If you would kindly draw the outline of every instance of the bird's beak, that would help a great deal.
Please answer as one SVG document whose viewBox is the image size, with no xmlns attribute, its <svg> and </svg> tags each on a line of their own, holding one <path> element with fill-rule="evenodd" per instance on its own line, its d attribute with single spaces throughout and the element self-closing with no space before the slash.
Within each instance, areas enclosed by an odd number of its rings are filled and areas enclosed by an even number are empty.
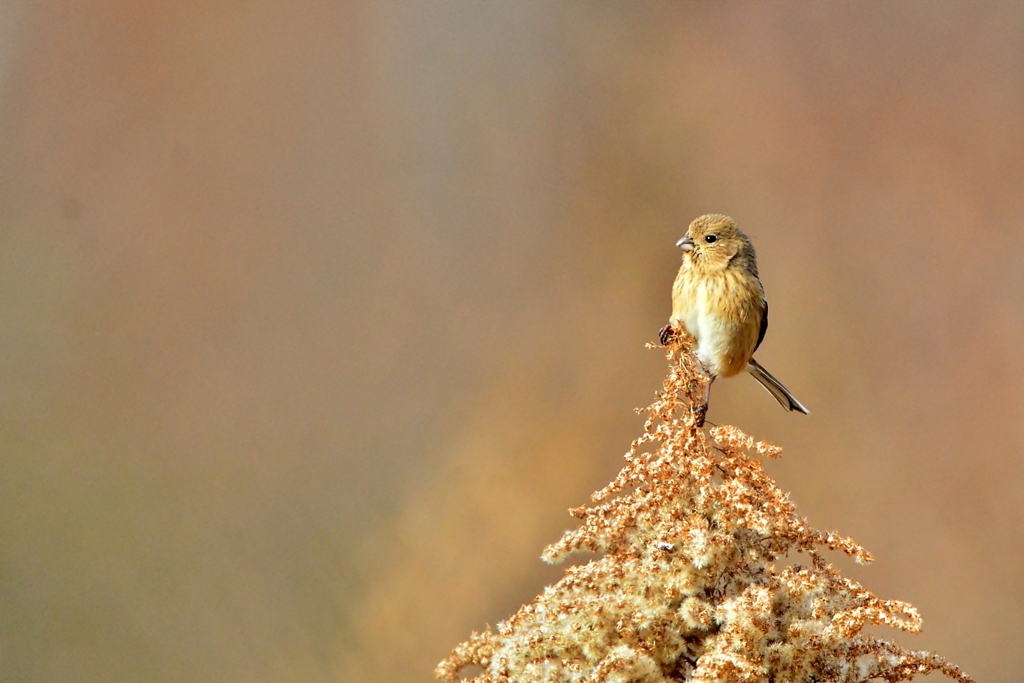
<svg viewBox="0 0 1024 683">
<path fill-rule="evenodd" d="M 676 244 L 676 246 L 681 248 L 685 252 L 689 253 L 694 247 L 694 242 L 692 238 L 688 235 L 679 240 Z"/>
</svg>

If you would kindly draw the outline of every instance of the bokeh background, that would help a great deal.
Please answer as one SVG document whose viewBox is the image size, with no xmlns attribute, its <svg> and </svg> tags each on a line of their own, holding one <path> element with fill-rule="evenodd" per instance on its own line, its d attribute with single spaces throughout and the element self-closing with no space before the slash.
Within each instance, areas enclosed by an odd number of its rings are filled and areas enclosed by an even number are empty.
<svg viewBox="0 0 1024 683">
<path fill-rule="evenodd" d="M 767 465 L 813 524 L 852 535 L 877 555 L 868 568 L 830 557 L 879 595 L 912 601 L 924 614 L 925 632 L 899 641 L 940 651 L 984 682 L 1015 681 L 1024 665 L 1024 57 L 1024 4 L 976 0 L 869 3 L 441 1 L 67 2 L 5 1 L 0 13 L 0 680 L 9 683 L 429 681 L 435 664 L 472 630 L 498 622 L 562 573 L 537 558 L 574 521 L 565 513 L 614 476 L 664 373 L 663 355 L 645 348 L 669 314 L 669 288 L 681 255 L 673 245 L 697 214 L 727 212 L 753 237 L 773 319 L 758 358 L 813 410 L 810 418 L 785 413 L 748 377 L 719 382 L 709 417 L 785 446 L 784 459 Z"/>
</svg>

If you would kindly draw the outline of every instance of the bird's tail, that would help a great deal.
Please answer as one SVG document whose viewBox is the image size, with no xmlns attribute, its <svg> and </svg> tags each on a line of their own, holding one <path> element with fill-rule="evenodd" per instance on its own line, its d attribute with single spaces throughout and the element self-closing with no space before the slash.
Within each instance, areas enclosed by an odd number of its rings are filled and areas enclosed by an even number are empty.
<svg viewBox="0 0 1024 683">
<path fill-rule="evenodd" d="M 746 369 L 780 404 L 787 411 L 797 411 L 805 414 L 809 414 L 808 410 L 773 376 L 752 357 Z"/>
</svg>

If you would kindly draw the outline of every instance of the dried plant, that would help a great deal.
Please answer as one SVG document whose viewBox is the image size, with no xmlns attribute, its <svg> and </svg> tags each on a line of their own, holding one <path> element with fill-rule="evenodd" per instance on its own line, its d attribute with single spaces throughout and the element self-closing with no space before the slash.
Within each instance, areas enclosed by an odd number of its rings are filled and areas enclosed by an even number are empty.
<svg viewBox="0 0 1024 683">
<path fill-rule="evenodd" d="M 754 440 L 733 426 L 698 429 L 694 410 L 707 379 L 696 370 L 691 340 L 683 338 L 669 348 L 670 371 L 657 401 L 650 408 L 643 435 L 633 443 L 624 468 L 610 485 L 593 495 L 594 506 L 570 510 L 583 524 L 544 551 L 544 560 L 557 563 L 577 550 L 598 553 L 600 558 L 567 569 L 564 577 L 496 629 L 474 634 L 437 667 L 436 676 L 454 682 L 466 666 L 482 667 L 483 672 L 470 679 L 473 683 L 584 681 L 856 682 L 873 680 L 902 681 L 936 670 L 957 681 L 971 681 L 959 668 L 933 653 L 907 650 L 897 644 L 861 633 L 866 624 L 885 625 L 916 634 L 922 626 L 916 608 L 904 602 L 880 599 L 854 581 L 845 578 L 818 553 L 821 548 L 841 551 L 861 563 L 870 562 L 871 554 L 851 539 L 811 528 L 750 452 L 777 458 L 780 448 Z M 793 551 L 807 556 L 808 562 L 777 568 L 775 563 Z"/>
</svg>

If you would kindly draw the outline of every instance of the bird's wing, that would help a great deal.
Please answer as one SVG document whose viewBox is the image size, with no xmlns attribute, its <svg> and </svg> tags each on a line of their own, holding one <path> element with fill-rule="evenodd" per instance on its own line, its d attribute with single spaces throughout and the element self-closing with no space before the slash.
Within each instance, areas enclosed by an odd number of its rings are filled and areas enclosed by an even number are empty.
<svg viewBox="0 0 1024 683">
<path fill-rule="evenodd" d="M 757 343 L 755 344 L 754 351 L 759 347 L 765 336 L 768 326 L 768 305 L 766 299 L 762 298 L 762 315 Z"/>
</svg>

